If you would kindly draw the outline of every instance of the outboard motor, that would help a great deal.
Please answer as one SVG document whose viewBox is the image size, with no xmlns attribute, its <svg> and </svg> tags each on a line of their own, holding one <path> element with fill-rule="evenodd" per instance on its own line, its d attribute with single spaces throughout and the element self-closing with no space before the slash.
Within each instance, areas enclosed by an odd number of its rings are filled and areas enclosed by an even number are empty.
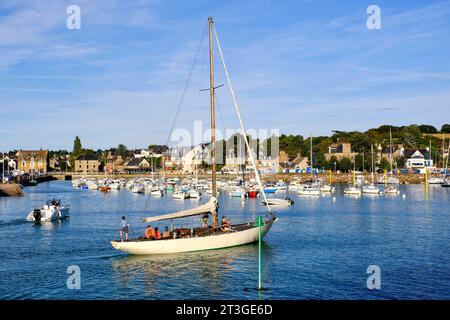
<svg viewBox="0 0 450 320">
<path fill-rule="evenodd" d="M 42 213 L 41 215 L 41 210 L 39 209 L 34 209 L 33 214 L 33 216 L 36 222 L 40 222 L 41 221 Z"/>
</svg>

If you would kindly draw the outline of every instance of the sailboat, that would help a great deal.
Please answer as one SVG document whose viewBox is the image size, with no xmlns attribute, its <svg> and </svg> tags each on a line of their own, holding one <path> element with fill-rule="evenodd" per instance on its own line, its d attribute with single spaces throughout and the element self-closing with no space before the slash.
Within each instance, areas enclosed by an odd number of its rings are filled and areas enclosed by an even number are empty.
<svg viewBox="0 0 450 320">
<path fill-rule="evenodd" d="M 255 220 L 242 224 L 231 224 L 223 228 L 219 227 L 218 222 L 217 188 L 216 183 L 215 134 L 215 99 L 213 47 L 213 31 L 215 37 L 234 105 L 245 141 L 255 173 L 256 179 L 262 194 L 265 198 L 262 183 L 257 169 L 255 160 L 250 148 L 234 93 L 223 56 L 216 30 L 213 27 L 213 19 L 208 17 L 209 33 L 210 87 L 211 126 L 212 192 L 212 198 L 204 205 L 191 209 L 178 212 L 143 218 L 142 222 L 149 222 L 164 221 L 208 214 L 212 216 L 212 227 L 182 228 L 172 230 L 170 237 L 158 240 L 132 239 L 126 242 L 118 241 L 111 241 L 112 246 L 116 249 L 131 254 L 139 254 L 143 255 L 179 253 L 206 250 L 225 248 L 257 242 L 260 234 L 264 237 L 277 219 L 267 205 L 268 213 L 265 218 L 262 226 L 258 226 Z"/>
<path fill-rule="evenodd" d="M 444 176 L 443 182 L 441 186 L 444 187 L 450 187 L 450 176 L 448 173 L 448 165 L 450 153 L 450 140 L 449 142 L 449 146 L 448 146 L 446 162 L 445 168 L 443 176 Z"/>
<path fill-rule="evenodd" d="M 302 185 L 304 186 L 297 191 L 298 195 L 307 196 L 320 196 L 320 190 L 317 186 L 317 183 L 314 183 L 314 170 L 313 151 L 313 147 L 312 136 L 311 134 L 310 141 L 311 139 L 310 149 L 310 153 L 311 159 L 310 163 L 311 175 L 311 182 L 308 184 Z"/>
<path fill-rule="evenodd" d="M 353 178 L 353 185 L 348 187 L 344 189 L 344 194 L 359 196 L 361 195 L 361 190 L 358 186 L 357 188 L 356 179 L 356 161 L 354 161 Z"/>
<path fill-rule="evenodd" d="M 363 186 L 362 191 L 365 194 L 373 194 L 377 195 L 380 194 L 380 190 L 374 183 L 374 159 L 373 144 L 371 145 L 372 163 L 372 170 L 371 174 L 372 180 L 371 184 Z"/>
<path fill-rule="evenodd" d="M 389 150 L 390 170 L 390 177 L 386 177 L 386 184 L 384 192 L 386 194 L 398 194 L 400 193 L 399 188 L 395 185 L 399 184 L 399 179 L 397 178 L 392 177 L 393 171 L 393 157 L 392 152 L 393 154 L 392 145 L 392 136 L 391 127 L 390 129 L 390 141 Z"/>
</svg>

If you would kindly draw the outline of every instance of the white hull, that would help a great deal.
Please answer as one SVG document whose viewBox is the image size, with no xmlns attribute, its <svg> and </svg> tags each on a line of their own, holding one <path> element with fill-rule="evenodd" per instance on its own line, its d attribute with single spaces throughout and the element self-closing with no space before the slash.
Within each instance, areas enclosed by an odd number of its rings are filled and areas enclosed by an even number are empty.
<svg viewBox="0 0 450 320">
<path fill-rule="evenodd" d="M 141 255 L 146 255 L 167 254 L 200 251 L 226 248 L 243 245 L 258 241 L 259 233 L 259 227 L 254 227 L 246 230 L 222 234 L 201 237 L 170 239 L 143 241 L 131 241 L 125 242 L 115 241 L 111 241 L 112 246 L 116 249 L 130 254 Z M 262 226 L 262 238 L 269 231 L 274 221 L 272 221 Z"/>
<path fill-rule="evenodd" d="M 28 214 L 27 219 L 29 221 L 38 221 L 43 222 L 54 221 L 66 218 L 69 214 L 69 211 L 70 207 L 68 206 L 64 206 L 57 208 L 51 206 L 47 208 L 36 209 L 41 211 L 40 212 L 40 216 L 41 214 L 40 220 L 36 220 L 35 215 L 35 210 L 33 210 Z"/>
<path fill-rule="evenodd" d="M 304 189 L 297 191 L 298 195 L 307 196 L 320 196 L 320 190 L 312 188 L 304 188 Z"/>
<path fill-rule="evenodd" d="M 361 189 L 354 187 L 349 187 L 344 190 L 344 194 L 353 195 L 361 195 L 362 193 Z"/>
<path fill-rule="evenodd" d="M 172 197 L 175 199 L 179 199 L 183 200 L 187 198 L 187 194 L 184 192 L 176 192 L 174 193 L 173 193 Z"/>
<path fill-rule="evenodd" d="M 366 186 L 362 188 L 363 195 L 364 194 L 380 194 L 380 189 L 378 187 L 371 185 L 367 186 Z"/>
<path fill-rule="evenodd" d="M 267 199 L 267 203 L 272 206 L 291 206 L 292 204 L 292 200 L 286 199 Z M 264 201 L 262 202 L 265 204 L 267 204 Z"/>
</svg>

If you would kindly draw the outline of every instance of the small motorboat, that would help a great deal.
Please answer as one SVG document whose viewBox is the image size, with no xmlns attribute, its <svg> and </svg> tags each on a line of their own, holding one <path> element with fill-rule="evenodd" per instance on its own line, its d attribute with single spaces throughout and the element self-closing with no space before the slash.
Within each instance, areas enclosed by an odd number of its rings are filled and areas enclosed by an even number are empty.
<svg viewBox="0 0 450 320">
<path fill-rule="evenodd" d="M 193 189 L 194 190 L 190 190 L 189 193 L 189 198 L 200 199 L 201 197 L 201 192 L 197 190 Z"/>
<path fill-rule="evenodd" d="M 299 194 L 297 195 L 310 196 L 320 196 L 320 190 L 316 187 L 312 185 L 304 185 L 304 187 L 297 192 Z"/>
<path fill-rule="evenodd" d="M 388 186 L 384 191 L 385 194 L 399 194 L 400 192 L 398 188 L 394 186 Z"/>
<path fill-rule="evenodd" d="M 344 189 L 344 194 L 351 195 L 361 195 L 362 193 L 361 189 L 358 187 L 352 186 L 350 186 Z"/>
<path fill-rule="evenodd" d="M 178 192 L 174 192 L 172 196 L 174 199 L 178 199 L 183 200 L 188 198 L 188 194 L 186 192 L 180 191 L 176 191 Z"/>
<path fill-rule="evenodd" d="M 266 201 L 263 201 L 263 204 L 268 205 L 266 204 L 273 206 L 290 206 L 294 204 L 294 202 L 293 200 L 289 198 L 284 199 L 270 198 L 272 199 L 267 199 L 267 203 Z"/>
<path fill-rule="evenodd" d="M 370 185 L 363 186 L 362 191 L 363 194 L 380 194 L 380 190 L 379 187 L 378 187 L 373 184 L 368 184 Z"/>
<path fill-rule="evenodd" d="M 61 205 L 61 200 L 54 199 L 47 201 L 46 205 L 45 205 L 40 208 L 33 209 L 28 215 L 27 217 L 27 221 L 42 222 L 54 221 L 66 218 L 69 214 L 70 205 Z"/>
<path fill-rule="evenodd" d="M 164 191 L 160 189 L 154 189 L 149 193 L 153 196 L 162 197 L 164 195 Z"/>
</svg>

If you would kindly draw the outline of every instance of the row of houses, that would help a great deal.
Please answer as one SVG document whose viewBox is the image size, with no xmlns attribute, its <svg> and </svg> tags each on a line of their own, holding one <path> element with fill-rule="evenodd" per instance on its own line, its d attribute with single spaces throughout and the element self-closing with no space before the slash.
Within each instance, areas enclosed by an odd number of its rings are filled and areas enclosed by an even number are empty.
<svg viewBox="0 0 450 320">
<path fill-rule="evenodd" d="M 105 172 L 109 173 L 122 172 L 139 172 L 156 170 L 157 164 L 169 170 L 175 170 L 185 174 L 191 174 L 204 167 L 205 162 L 208 162 L 209 153 L 205 144 L 200 144 L 192 148 L 175 148 L 166 153 L 162 150 L 158 151 L 145 149 L 136 150 L 131 158 L 125 158 L 121 156 L 114 156 L 110 151 L 106 156 L 102 155 L 102 162 L 96 155 L 79 155 L 74 162 L 74 168 L 70 168 L 69 155 L 49 158 L 49 150 L 19 150 L 14 157 L 4 156 L 9 170 L 16 170 L 22 173 L 33 173 L 44 174 L 50 170 L 57 170 L 61 167 L 61 163 L 65 161 L 67 170 L 79 173 L 92 173 Z M 378 163 L 383 157 L 389 160 L 392 153 L 392 160 L 403 156 L 406 160 L 406 168 L 413 169 L 433 168 L 434 164 L 428 148 L 422 149 L 407 149 L 401 144 L 383 147 L 379 144 L 375 149 L 375 158 Z M 260 153 L 258 158 L 254 152 L 253 156 L 257 161 L 258 168 L 264 172 L 279 172 L 305 170 L 309 164 L 309 159 L 298 153 L 291 155 L 281 150 L 276 156 L 266 156 Z M 243 169 L 252 170 L 249 156 L 236 156 L 232 151 L 223 159 L 221 169 L 225 173 L 237 173 Z M 327 161 L 333 158 L 339 161 L 345 158 L 354 159 L 358 153 L 352 151 L 350 143 L 343 142 L 331 144 L 324 156 Z"/>
</svg>

